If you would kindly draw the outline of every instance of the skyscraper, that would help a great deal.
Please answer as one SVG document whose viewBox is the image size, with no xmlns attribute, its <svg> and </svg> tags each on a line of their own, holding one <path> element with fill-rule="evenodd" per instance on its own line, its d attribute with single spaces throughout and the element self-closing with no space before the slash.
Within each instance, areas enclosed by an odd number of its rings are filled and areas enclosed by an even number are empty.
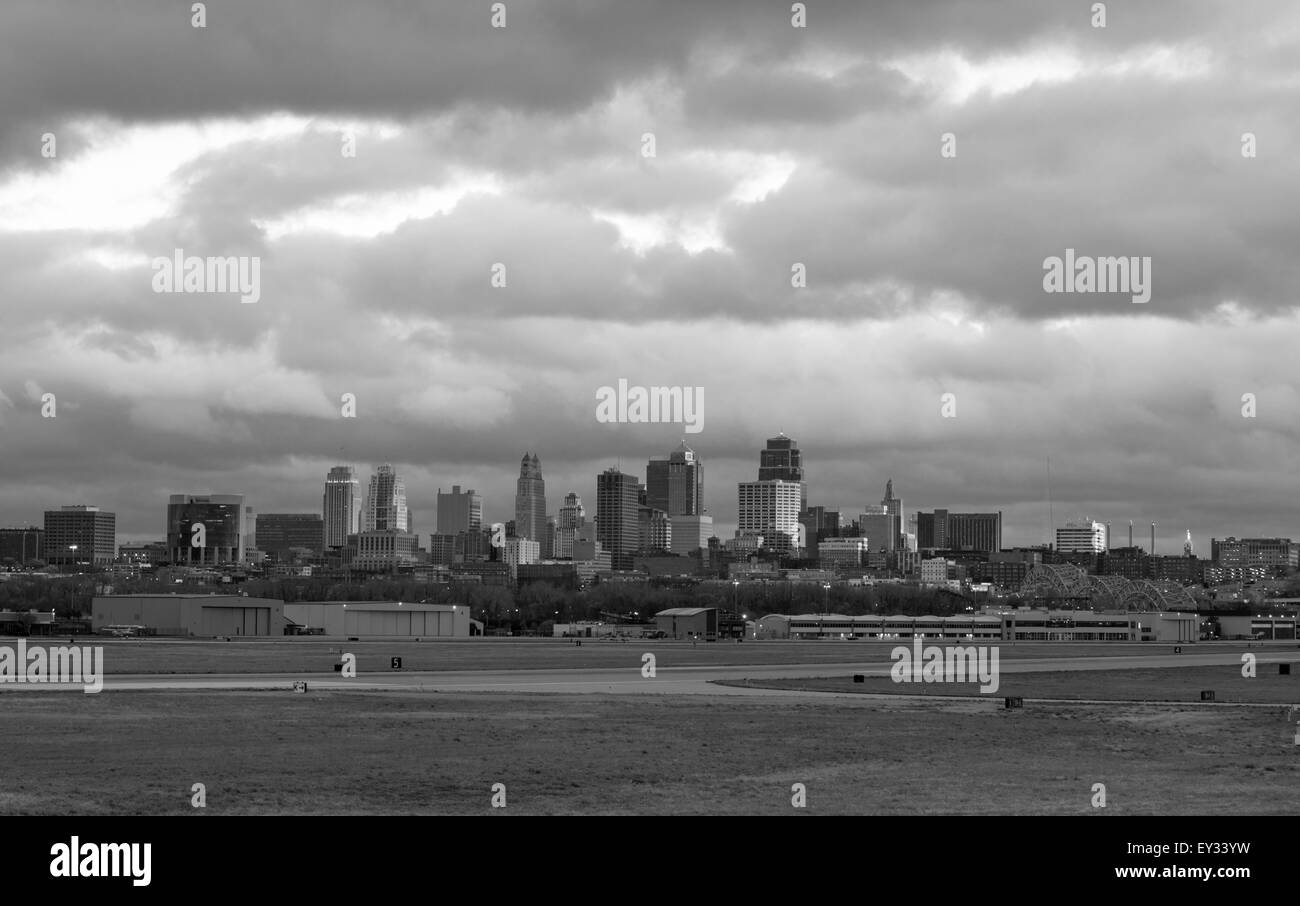
<svg viewBox="0 0 1300 906">
<path fill-rule="evenodd" d="M 646 505 L 666 513 L 669 517 L 702 515 L 703 511 L 703 469 L 702 462 L 684 440 L 680 446 L 665 459 L 651 459 L 647 467 L 646 490 Z"/>
<path fill-rule="evenodd" d="M 521 461 L 520 476 L 517 482 L 517 491 L 515 505 L 515 532 L 517 536 L 543 543 L 546 537 L 546 509 L 544 483 L 538 458 L 535 454 L 531 455 L 526 452 Z"/>
<path fill-rule="evenodd" d="M 631 569 L 634 553 L 639 543 L 639 521 L 638 482 L 634 476 L 623 473 L 617 468 L 611 467 L 598 476 L 597 491 L 597 540 L 605 551 L 610 552 L 612 569 Z"/>
<path fill-rule="evenodd" d="M 894 496 L 892 484 L 892 479 L 888 479 L 884 496 L 880 504 L 885 508 L 885 512 L 895 517 L 894 521 L 897 528 L 897 536 L 887 550 L 902 549 L 906 547 L 904 535 L 906 523 L 905 519 L 902 499 Z M 873 539 L 873 547 L 879 548 Z"/>
<path fill-rule="evenodd" d="M 437 495 L 437 512 L 436 525 L 438 534 L 455 535 L 461 532 L 475 531 L 482 527 L 482 498 L 472 489 L 462 492 L 460 485 L 454 485 L 451 493 L 444 493 L 439 489 Z"/>
<path fill-rule="evenodd" d="M 1108 545 L 1106 525 L 1090 520 L 1068 522 L 1062 527 L 1056 528 L 1056 550 L 1061 553 L 1101 553 L 1107 551 Z"/>
<path fill-rule="evenodd" d="M 807 492 L 801 454 L 796 441 L 788 437 L 783 432 L 767 440 L 765 449 L 760 452 L 760 465 L 758 481 L 778 480 L 799 483 L 801 488 L 800 511 L 806 508 Z"/>
<path fill-rule="evenodd" d="M 558 559 L 569 559 L 573 557 L 573 544 L 585 522 L 585 510 L 579 496 L 575 492 L 571 492 L 564 497 L 564 505 L 560 508 L 557 521 L 554 545 L 552 556 Z"/>
<path fill-rule="evenodd" d="M 378 467 L 371 477 L 365 503 L 362 531 L 392 530 L 409 531 L 408 510 L 404 482 L 389 463 Z"/>
<path fill-rule="evenodd" d="M 788 553 L 798 546 L 802 488 L 798 482 L 774 479 L 738 483 L 738 531 L 740 535 L 763 535 L 765 547 Z"/>
<path fill-rule="evenodd" d="M 324 544 L 326 548 L 341 548 L 346 546 L 348 536 L 360 532 L 361 508 L 359 481 L 352 466 L 335 466 L 327 474 L 323 499 L 323 520 Z"/>
</svg>

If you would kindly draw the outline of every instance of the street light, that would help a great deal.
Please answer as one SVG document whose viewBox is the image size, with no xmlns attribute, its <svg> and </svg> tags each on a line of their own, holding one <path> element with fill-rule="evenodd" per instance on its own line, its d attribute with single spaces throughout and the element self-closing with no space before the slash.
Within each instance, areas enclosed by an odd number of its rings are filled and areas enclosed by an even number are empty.
<svg viewBox="0 0 1300 906">
<path fill-rule="evenodd" d="M 740 583 L 738 579 L 732 579 L 733 591 L 733 613 L 738 612 L 738 587 Z"/>
</svg>

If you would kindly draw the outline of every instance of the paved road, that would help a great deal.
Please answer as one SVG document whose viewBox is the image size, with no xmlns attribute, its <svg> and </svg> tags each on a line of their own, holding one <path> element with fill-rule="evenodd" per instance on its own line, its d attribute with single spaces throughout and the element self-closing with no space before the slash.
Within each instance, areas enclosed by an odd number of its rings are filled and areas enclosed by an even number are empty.
<svg viewBox="0 0 1300 906">
<path fill-rule="evenodd" d="M 654 678 L 642 677 L 640 655 L 633 655 L 626 668 L 576 668 L 496 671 L 418 672 L 398 671 L 364 674 L 346 679 L 335 673 L 286 673 L 171 675 L 113 675 L 105 678 L 104 691 L 152 690 L 157 691 L 290 689 L 295 680 L 307 681 L 310 690 L 405 690 L 439 692 L 493 692 L 752 695 L 802 697 L 838 694 L 752 688 L 716 685 L 715 680 L 754 680 L 818 677 L 864 673 L 870 676 L 887 676 L 892 663 L 886 655 L 852 662 L 786 665 L 674 666 L 660 658 Z M 1240 665 L 1240 652 L 1203 653 L 1182 653 L 1002 660 L 999 664 L 1000 673 L 1019 673 Z M 0 691 L 82 691 L 82 686 L 2 683 Z M 1300 663 L 1300 653 L 1257 654 L 1259 664 L 1286 662 Z M 859 697 L 858 693 L 839 693 Z"/>
</svg>

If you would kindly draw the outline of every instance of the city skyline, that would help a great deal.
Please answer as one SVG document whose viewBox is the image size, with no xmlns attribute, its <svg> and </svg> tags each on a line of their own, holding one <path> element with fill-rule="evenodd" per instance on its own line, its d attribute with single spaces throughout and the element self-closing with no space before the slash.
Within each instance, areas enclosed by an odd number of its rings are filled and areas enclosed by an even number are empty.
<svg viewBox="0 0 1300 906">
<path fill-rule="evenodd" d="M 1298 10 L 1284 3 L 1189 3 L 1171 21 L 1159 6 L 1127 9 L 1104 30 L 1051 4 L 1014 4 L 956 16 L 944 5 L 874 11 L 870 5 L 824 4 L 796 31 L 786 9 L 752 17 L 722 3 L 635 13 L 584 5 L 582 30 L 549 6 L 519 32 L 488 28 L 479 8 L 446 9 L 435 32 L 360 20 L 334 35 L 330 15 L 301 15 L 295 29 L 261 35 L 250 12 L 203 31 L 140 7 L 83 10 L 76 30 L 39 7 L 1 38 L 15 72 L 46 72 L 51 45 L 90 68 L 73 77 L 6 84 L 0 212 L 7 317 L 0 343 L 0 523 L 36 522 L 45 508 L 79 502 L 114 509 L 124 539 L 158 538 L 158 503 L 166 493 L 241 492 L 263 512 L 314 510 L 321 475 L 338 463 L 394 462 L 406 479 L 417 531 L 431 531 L 436 490 L 456 481 L 483 494 L 487 521 L 508 521 L 517 453 L 541 449 L 553 498 L 571 490 L 594 502 L 594 476 L 613 461 L 636 471 L 686 434 L 684 425 L 600 423 L 595 413 L 602 386 L 703 388 L 709 409 L 690 443 L 709 465 L 707 504 L 722 538 L 737 524 L 733 487 L 750 479 L 753 443 L 782 430 L 802 442 L 810 503 L 857 512 L 891 476 L 910 507 L 1002 513 L 1010 546 L 1050 539 L 1044 462 L 1050 457 L 1055 514 L 1158 526 L 1158 550 L 1180 551 L 1184 535 L 1295 535 L 1300 479 L 1282 466 L 1300 445 L 1300 395 L 1289 372 L 1298 226 L 1278 202 L 1300 185 L 1288 88 Z M 153 262 L 189 255 L 258 256 L 262 284 L 252 305 L 236 294 L 155 292 Z M 1043 263 L 1075 255 L 1150 259 L 1145 303 L 1125 293 L 1046 292 Z M 106 32 L 123 60 L 152 60 L 150 79 L 93 63 Z M 537 53 L 503 58 L 493 47 L 527 33 Z M 248 35 L 267 43 L 256 61 L 228 50 Z M 41 155 L 44 134 L 58 137 L 56 156 Z"/>
<path fill-rule="evenodd" d="M 1279 530 L 1256 529 L 1252 523 L 1228 525 L 1218 532 L 1172 526 L 1161 530 L 1158 521 L 1134 517 L 1135 543 L 1144 549 L 1149 547 L 1149 522 L 1157 521 L 1156 552 L 1162 554 L 1181 554 L 1187 531 L 1205 549 L 1211 538 L 1246 537 L 1300 537 L 1300 523 L 1294 530 L 1283 525 Z M 1058 499 L 1050 505 L 1056 510 L 1055 521 L 1050 527 L 1047 521 L 1047 500 L 1029 503 L 1022 508 L 1032 513 L 1035 505 L 1042 506 L 1041 527 L 1034 536 L 1035 526 L 1012 523 L 1006 516 L 1007 507 L 1002 507 L 1003 521 L 1003 548 L 1025 547 L 1054 542 L 1059 529 L 1083 517 L 1083 510 L 1077 512 L 1066 503 Z M 166 539 L 166 532 L 135 531 L 125 527 L 121 509 L 113 504 L 57 501 L 40 507 L 35 517 L 29 520 L 8 518 L 6 513 L 0 512 L 0 527 L 39 526 L 45 510 L 71 505 L 90 505 L 117 514 L 117 538 L 119 544 L 134 544 Z M 809 491 L 808 505 L 841 511 L 845 524 L 880 509 L 883 504 L 872 504 L 873 496 L 869 487 L 863 490 L 863 502 L 823 499 L 813 490 Z M 752 482 L 755 470 L 752 449 L 748 464 L 739 466 L 737 471 L 749 474 L 729 487 L 733 490 L 719 501 L 722 505 L 715 507 L 711 498 L 705 497 L 704 507 L 714 518 L 714 534 L 724 541 L 733 537 L 738 524 L 734 517 L 731 522 L 719 521 L 716 512 L 727 509 L 724 500 L 736 501 L 734 488 L 742 482 Z M 483 525 L 509 521 L 514 505 L 501 502 L 515 495 L 499 494 L 494 504 L 490 496 L 470 489 L 481 502 Z M 243 494 L 253 512 L 300 513 L 322 513 L 321 505 L 312 506 L 293 505 L 302 497 L 280 494 L 273 499 L 283 505 L 261 505 L 249 495 Z M 423 505 L 418 497 L 412 506 L 409 490 L 404 496 L 407 511 L 412 514 L 422 510 L 428 514 L 427 527 L 417 531 L 422 538 L 436 531 L 436 490 Z M 923 503 L 907 507 L 911 514 L 942 509 L 951 512 L 983 511 L 981 506 L 956 504 L 940 507 Z M 1101 523 L 1112 522 L 1116 527 L 1110 540 L 1111 548 L 1124 546 L 1125 536 L 1118 526 L 1126 524 L 1121 518 L 1096 518 Z M 596 500 L 597 477 L 604 468 L 591 474 L 586 490 L 566 490 L 564 494 L 576 493 L 581 498 Z M 391 468 L 403 484 L 409 468 L 398 462 L 387 462 L 372 469 Z M 323 474 L 329 475 L 336 469 L 353 469 L 356 480 L 366 473 L 364 468 L 335 465 L 327 468 Z M 904 481 L 897 481 L 909 500 L 926 499 L 922 492 L 909 490 Z M 357 495 L 358 519 L 364 507 L 365 492 Z M 896 478 L 885 478 L 887 494 L 893 493 Z M 367 474 L 367 483 L 377 476 L 377 471 Z M 705 457 L 697 449 L 690 448 L 702 461 Z M 171 496 L 159 490 L 160 499 Z M 477 483 L 488 487 L 492 482 L 485 481 Z M 651 460 L 657 454 L 652 454 L 643 461 Z M 319 489 L 321 478 L 317 476 L 316 482 Z M 589 510 L 588 520 L 595 514 Z M 473 474 L 487 474 L 482 471 Z"/>
</svg>

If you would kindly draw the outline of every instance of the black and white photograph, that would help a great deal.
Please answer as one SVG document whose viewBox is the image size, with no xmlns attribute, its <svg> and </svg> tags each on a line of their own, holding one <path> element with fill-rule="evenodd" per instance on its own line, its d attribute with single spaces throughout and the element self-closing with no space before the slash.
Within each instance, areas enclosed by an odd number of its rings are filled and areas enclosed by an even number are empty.
<svg viewBox="0 0 1300 906">
<path fill-rule="evenodd" d="M 985 859 L 1022 878 L 1176 893 L 1191 881 L 1221 897 L 1288 880 L 1275 821 L 1300 814 L 1300 398 L 1293 360 L 1300 337 L 1300 6 L 1283 0 L 373 0 L 4 0 L 0 18 L 0 813 L 28 848 L 9 868 L 56 892 L 196 889 L 206 848 L 301 882 L 326 895 L 349 880 L 341 865 L 398 854 L 420 872 L 420 847 L 386 849 L 392 837 L 453 841 L 468 870 L 573 876 L 615 863 L 621 880 L 669 878 L 686 826 L 509 856 L 466 817 L 846 818 L 811 837 L 734 824 L 704 846 L 705 875 L 820 874 L 856 874 L 854 849 L 882 837 L 879 866 L 924 877 L 941 854 L 964 876 Z"/>
</svg>

